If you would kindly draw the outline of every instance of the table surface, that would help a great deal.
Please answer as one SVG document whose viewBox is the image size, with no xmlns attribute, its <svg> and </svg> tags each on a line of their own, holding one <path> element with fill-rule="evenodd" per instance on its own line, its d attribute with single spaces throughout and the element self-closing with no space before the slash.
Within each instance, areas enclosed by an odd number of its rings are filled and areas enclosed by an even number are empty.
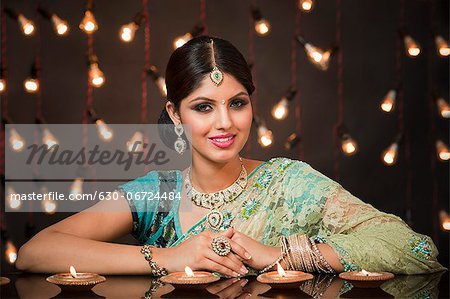
<svg viewBox="0 0 450 299">
<path fill-rule="evenodd" d="M 449 274 L 447 270 L 446 272 L 424 275 L 397 275 L 394 279 L 384 283 L 379 287 L 362 288 L 354 286 L 336 276 L 326 275 L 315 275 L 313 279 L 291 288 L 281 289 L 274 289 L 267 285 L 260 283 L 253 277 L 243 278 L 239 280 L 233 279 L 224 279 L 203 287 L 194 289 L 177 289 L 170 285 L 164 285 L 154 278 L 147 276 L 106 276 L 106 281 L 95 286 L 91 291 L 63 291 L 58 287 L 45 280 L 50 275 L 40 274 L 28 274 L 19 272 L 2 274 L 2 276 L 10 278 L 11 282 L 1 287 L 0 298 L 242 298 L 368 298 L 449 298 Z"/>
</svg>

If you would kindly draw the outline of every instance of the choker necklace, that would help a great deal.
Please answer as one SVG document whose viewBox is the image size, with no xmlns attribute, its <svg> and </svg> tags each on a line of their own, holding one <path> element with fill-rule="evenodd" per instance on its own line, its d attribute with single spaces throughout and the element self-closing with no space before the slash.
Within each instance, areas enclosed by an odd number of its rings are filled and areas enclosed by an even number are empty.
<svg viewBox="0 0 450 299">
<path fill-rule="evenodd" d="M 210 193 L 201 193 L 194 188 L 190 180 L 190 167 L 188 168 L 185 179 L 185 184 L 187 195 L 195 205 L 211 210 L 207 215 L 207 225 L 213 230 L 220 230 L 223 220 L 223 214 L 218 209 L 226 203 L 232 202 L 234 200 L 243 192 L 247 184 L 247 173 L 240 157 L 239 158 L 241 165 L 241 171 L 236 181 L 231 185 L 225 189 Z"/>
</svg>

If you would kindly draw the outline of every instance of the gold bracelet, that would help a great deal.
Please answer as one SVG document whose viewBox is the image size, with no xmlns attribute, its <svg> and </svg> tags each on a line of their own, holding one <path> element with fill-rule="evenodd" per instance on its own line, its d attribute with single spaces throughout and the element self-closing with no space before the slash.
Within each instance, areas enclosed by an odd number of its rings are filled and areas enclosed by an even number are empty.
<svg viewBox="0 0 450 299">
<path fill-rule="evenodd" d="M 151 270 L 153 276 L 163 276 L 168 274 L 168 273 L 167 269 L 159 267 L 156 262 L 155 263 L 152 259 L 152 255 L 151 250 L 152 246 L 147 244 L 143 246 L 140 251 L 144 256 L 145 260 L 149 263 Z"/>
</svg>

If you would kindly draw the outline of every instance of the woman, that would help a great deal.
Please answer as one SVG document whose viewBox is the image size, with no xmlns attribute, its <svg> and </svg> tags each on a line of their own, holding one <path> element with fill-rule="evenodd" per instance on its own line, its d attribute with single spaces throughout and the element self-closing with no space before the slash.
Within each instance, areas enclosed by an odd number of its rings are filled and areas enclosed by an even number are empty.
<svg viewBox="0 0 450 299">
<path fill-rule="evenodd" d="M 192 268 L 218 272 L 224 275 L 235 277 L 248 274 L 249 270 L 262 272 L 273 269 L 278 261 L 285 268 L 330 273 L 361 269 L 409 274 L 434 272 L 444 269 L 436 260 L 437 249 L 429 237 L 413 232 L 399 217 L 381 212 L 357 199 L 335 182 L 314 170 L 306 163 L 285 158 L 273 158 L 266 162 L 240 158 L 239 154 L 248 139 L 253 118 L 251 96 L 254 89 L 250 70 L 244 58 L 235 47 L 225 40 L 203 36 L 192 40 L 174 52 L 169 60 L 166 72 L 168 100 L 159 120 L 159 124 L 171 124 L 173 129 L 161 131 L 163 139 L 182 155 L 187 146 L 182 125 L 191 126 L 192 166 L 183 171 L 151 171 L 144 176 L 120 186 L 118 191 L 132 196 L 141 191 L 176 191 L 183 195 L 181 203 L 189 208 L 181 209 L 179 201 L 168 202 L 133 199 L 99 203 L 87 210 L 74 215 L 43 230 L 21 248 L 16 265 L 19 269 L 36 272 L 56 272 L 67 271 L 68 261 L 81 271 L 109 274 L 147 274 L 162 275 L 168 272 L 183 271 L 186 265 Z M 145 246 L 138 246 L 108 243 L 118 237 L 131 232 Z M 127 212 L 102 212 L 112 205 Z"/>
</svg>

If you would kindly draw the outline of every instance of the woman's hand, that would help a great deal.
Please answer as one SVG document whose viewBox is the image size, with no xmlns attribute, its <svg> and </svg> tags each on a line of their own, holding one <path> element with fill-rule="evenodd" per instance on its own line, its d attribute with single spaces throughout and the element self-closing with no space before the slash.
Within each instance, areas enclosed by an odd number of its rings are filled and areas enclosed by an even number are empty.
<svg viewBox="0 0 450 299">
<path fill-rule="evenodd" d="M 189 266 L 192 270 L 207 270 L 213 272 L 218 272 L 224 275 L 232 277 L 236 277 L 240 275 L 244 275 L 248 272 L 241 260 L 247 260 L 246 254 L 249 255 L 243 247 L 230 239 L 235 231 L 231 228 L 221 234 L 215 234 L 206 230 L 199 234 L 188 239 L 179 245 L 166 251 L 163 256 L 157 258 L 156 261 L 158 264 L 158 259 L 164 260 L 163 263 L 169 272 L 178 271 L 184 271 L 185 266 Z M 231 247 L 231 252 L 225 256 L 220 256 L 212 250 L 211 241 L 218 236 L 223 236 L 229 240 Z"/>
</svg>

